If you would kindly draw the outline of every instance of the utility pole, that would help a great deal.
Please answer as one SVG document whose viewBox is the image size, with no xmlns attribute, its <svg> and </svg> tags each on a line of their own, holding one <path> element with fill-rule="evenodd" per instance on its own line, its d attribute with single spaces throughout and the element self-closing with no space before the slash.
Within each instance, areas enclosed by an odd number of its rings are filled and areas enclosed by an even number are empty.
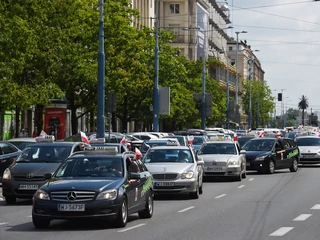
<svg viewBox="0 0 320 240">
<path fill-rule="evenodd" d="M 248 61 L 248 65 L 250 66 L 249 69 L 249 79 L 250 83 L 249 98 L 249 129 L 252 129 L 252 88 L 253 74 L 254 74 L 253 72 L 254 60 L 252 52 L 250 50 L 251 56 L 250 54 L 250 59 Z"/>
<path fill-rule="evenodd" d="M 206 31 L 204 31 L 204 54 L 203 59 L 202 76 L 202 96 L 201 113 L 201 127 L 204 131 L 206 126 L 206 124 L 205 120 L 207 119 L 205 117 L 206 113 L 206 107 L 205 105 L 206 101 L 205 97 L 206 87 L 206 58 L 207 54 L 206 49 Z"/>
<path fill-rule="evenodd" d="M 154 79 L 153 98 L 153 132 L 159 132 L 159 85 L 158 87 L 159 79 L 159 38 L 158 34 L 159 30 L 159 0 L 156 0 L 155 5 L 156 12 L 155 17 L 155 25 L 156 23 L 155 30 L 156 30 L 155 35 L 155 50 L 154 67 L 155 75 Z"/>
<path fill-rule="evenodd" d="M 227 70 L 226 75 L 226 92 L 227 96 L 226 103 L 227 110 L 226 111 L 226 129 L 229 129 L 229 96 L 230 98 L 229 93 L 229 68 L 228 70 L 229 64 L 229 58 L 227 54 L 226 55 L 226 61 L 227 63 L 226 72 Z"/>
<path fill-rule="evenodd" d="M 104 138 L 105 136 L 105 114 L 104 116 L 105 108 L 105 63 L 104 42 L 104 0 L 100 0 L 100 7 L 99 12 L 100 10 L 99 32 L 99 43 L 98 64 L 98 105 L 97 126 L 97 138 Z"/>
</svg>

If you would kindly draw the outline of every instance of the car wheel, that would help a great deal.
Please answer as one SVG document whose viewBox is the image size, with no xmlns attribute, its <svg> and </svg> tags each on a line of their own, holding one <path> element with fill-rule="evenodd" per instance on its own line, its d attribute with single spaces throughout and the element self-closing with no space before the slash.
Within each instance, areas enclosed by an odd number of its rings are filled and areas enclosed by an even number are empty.
<svg viewBox="0 0 320 240">
<path fill-rule="evenodd" d="M 275 166 L 274 161 L 270 160 L 268 163 L 267 168 L 267 173 L 272 174 L 273 174 L 275 170 Z"/>
<path fill-rule="evenodd" d="M 119 211 L 116 218 L 115 225 L 118 227 L 125 227 L 127 223 L 128 219 L 128 212 L 127 199 L 124 197 L 121 202 Z"/>
<path fill-rule="evenodd" d="M 147 197 L 146 208 L 144 210 L 138 213 L 140 218 L 151 218 L 153 215 L 153 208 L 154 210 L 153 206 L 154 206 L 152 193 L 150 190 Z"/>
<path fill-rule="evenodd" d="M 293 159 L 293 162 L 291 167 L 289 168 L 291 172 L 297 172 L 298 168 L 298 163 L 297 159 Z"/>
<path fill-rule="evenodd" d="M 239 173 L 239 175 L 235 177 L 235 180 L 238 181 L 242 181 L 242 173 Z"/>
<path fill-rule="evenodd" d="M 38 218 L 32 214 L 32 218 L 33 224 L 35 228 L 41 229 L 49 227 L 50 223 L 50 220 L 45 219 L 41 218 Z"/>
<path fill-rule="evenodd" d="M 7 196 L 9 197 L 5 197 L 5 200 L 7 204 L 15 204 L 16 202 L 16 197 L 12 196 Z"/>
<path fill-rule="evenodd" d="M 198 199 L 199 197 L 199 183 L 197 183 L 196 190 L 195 192 L 191 192 L 190 194 L 190 198 L 193 199 Z"/>
</svg>

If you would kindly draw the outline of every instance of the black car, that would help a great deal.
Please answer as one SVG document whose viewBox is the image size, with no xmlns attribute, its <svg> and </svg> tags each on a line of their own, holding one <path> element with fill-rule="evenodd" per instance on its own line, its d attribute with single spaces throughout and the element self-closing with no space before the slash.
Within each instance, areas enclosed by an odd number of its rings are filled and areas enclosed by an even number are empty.
<svg viewBox="0 0 320 240">
<path fill-rule="evenodd" d="M 12 144 L 7 142 L 0 142 L 0 181 L 2 178 L 2 176 L 5 170 L 6 169 L 13 163 L 15 159 L 21 152 L 21 150 Z"/>
<path fill-rule="evenodd" d="M 39 138 L 36 140 L 40 142 L 27 146 L 20 154 L 11 165 L 6 168 L 3 174 L 2 185 L 3 195 L 7 204 L 14 204 L 17 198 L 27 199 L 31 199 L 38 188 L 42 186 L 45 183 L 44 174 L 49 172 L 53 173 L 61 163 L 64 160 L 73 153 L 78 151 L 82 151 L 84 147 L 89 145 L 82 142 L 54 142 L 52 138 L 44 139 Z"/>
<path fill-rule="evenodd" d="M 63 162 L 54 174 L 48 173 L 45 178 L 51 179 L 35 193 L 33 200 L 33 208 L 32 213 L 33 223 L 36 228 L 44 228 L 49 226 L 51 220 L 56 219 L 106 219 L 115 218 L 115 224 L 119 227 L 125 227 L 129 214 L 138 213 L 141 218 L 151 218 L 153 214 L 153 181 L 152 176 L 142 162 L 136 159 L 134 154 L 119 154 L 115 146 L 111 152 L 109 147 L 92 147 L 83 152 L 75 153 Z"/>
<path fill-rule="evenodd" d="M 238 140 L 237 140 L 241 148 L 245 145 L 245 143 L 252 139 L 253 138 L 255 137 L 252 135 L 240 135 L 242 136 L 238 136 Z"/>
<path fill-rule="evenodd" d="M 246 170 L 256 170 L 259 172 L 263 172 L 272 174 L 277 169 L 282 169 L 289 168 L 291 172 L 295 172 L 298 170 L 298 166 L 300 159 L 300 154 L 299 149 L 295 142 L 291 139 L 287 138 L 253 138 L 246 143 L 241 149 L 246 150 Z"/>
</svg>

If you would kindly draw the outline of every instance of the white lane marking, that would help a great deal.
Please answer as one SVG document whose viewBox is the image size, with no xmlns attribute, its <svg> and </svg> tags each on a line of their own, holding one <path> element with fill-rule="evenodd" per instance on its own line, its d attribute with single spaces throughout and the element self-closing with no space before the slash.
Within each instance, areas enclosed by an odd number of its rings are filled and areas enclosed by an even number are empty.
<svg viewBox="0 0 320 240">
<path fill-rule="evenodd" d="M 218 199 L 223 197 L 227 195 L 225 194 L 221 194 L 223 195 L 220 195 L 214 198 Z"/>
<path fill-rule="evenodd" d="M 195 206 L 190 206 L 190 207 L 177 211 L 180 213 L 185 212 L 191 209 L 195 208 Z"/>
<path fill-rule="evenodd" d="M 247 181 L 253 181 L 254 179 L 255 178 L 251 178 Z"/>
<path fill-rule="evenodd" d="M 141 227 L 147 224 L 144 223 L 143 224 L 139 224 L 135 226 L 130 227 L 122 230 L 118 231 L 120 233 L 121 232 L 125 232 L 136 228 Z"/>
<path fill-rule="evenodd" d="M 294 219 L 292 220 L 295 221 L 304 221 L 313 215 L 311 214 L 302 214 L 300 215 Z"/>
<path fill-rule="evenodd" d="M 238 187 L 239 189 L 244 187 L 246 185 L 241 185 Z"/>
<path fill-rule="evenodd" d="M 287 233 L 293 229 L 293 227 L 283 227 L 281 228 L 280 228 L 276 231 L 270 234 L 269 236 L 283 236 Z"/>
<path fill-rule="evenodd" d="M 315 210 L 319 210 L 320 208 L 320 204 L 317 204 L 315 205 L 310 209 Z"/>
<path fill-rule="evenodd" d="M 2 222 L 4 223 L 0 223 L 0 225 L 4 225 L 9 223 L 7 222 Z"/>
</svg>

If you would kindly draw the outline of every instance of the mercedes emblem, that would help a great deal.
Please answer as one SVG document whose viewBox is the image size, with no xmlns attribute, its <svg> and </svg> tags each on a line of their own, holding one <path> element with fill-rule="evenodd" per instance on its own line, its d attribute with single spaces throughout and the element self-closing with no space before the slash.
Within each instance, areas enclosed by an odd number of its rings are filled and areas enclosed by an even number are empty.
<svg viewBox="0 0 320 240">
<path fill-rule="evenodd" d="M 67 199 L 71 201 L 72 201 L 76 200 L 77 196 L 75 192 L 72 191 L 67 194 Z"/>
</svg>

